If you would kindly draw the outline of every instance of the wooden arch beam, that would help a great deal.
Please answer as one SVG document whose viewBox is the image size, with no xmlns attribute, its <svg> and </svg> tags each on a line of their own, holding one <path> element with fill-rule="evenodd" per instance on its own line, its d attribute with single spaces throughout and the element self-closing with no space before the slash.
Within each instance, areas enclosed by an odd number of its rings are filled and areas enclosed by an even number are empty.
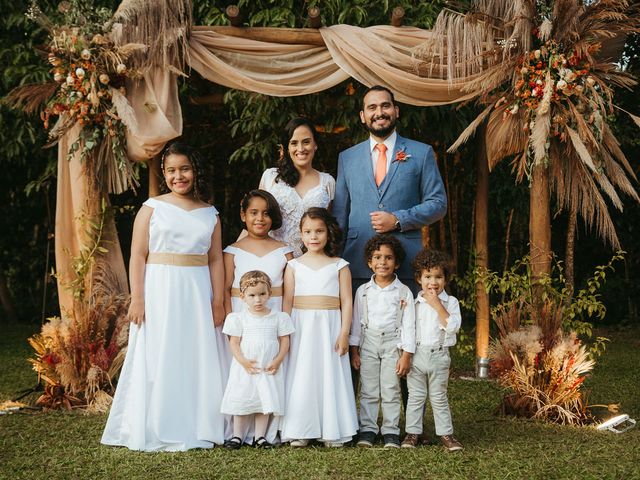
<svg viewBox="0 0 640 480">
<path fill-rule="evenodd" d="M 263 27 L 245 27 L 223 26 L 194 26 L 191 30 L 198 31 L 211 31 L 230 36 L 260 41 L 284 44 L 299 44 L 321 46 L 325 46 L 325 43 L 318 29 L 304 28 L 285 28 Z"/>
</svg>

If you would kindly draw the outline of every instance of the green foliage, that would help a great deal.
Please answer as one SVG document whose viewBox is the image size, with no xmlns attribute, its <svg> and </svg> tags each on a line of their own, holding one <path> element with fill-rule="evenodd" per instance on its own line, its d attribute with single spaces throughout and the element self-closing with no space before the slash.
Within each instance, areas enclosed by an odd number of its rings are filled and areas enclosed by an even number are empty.
<svg viewBox="0 0 640 480">
<path fill-rule="evenodd" d="M 585 286 L 572 294 L 571 289 L 566 283 L 561 262 L 554 262 L 551 275 L 535 281 L 532 277 L 530 261 L 528 256 L 516 261 L 511 268 L 501 273 L 476 267 L 470 270 L 464 276 L 454 279 L 460 293 L 461 307 L 471 310 L 475 309 L 476 284 L 481 281 L 493 299 L 491 313 L 492 319 L 511 305 L 534 305 L 533 289 L 541 289 L 541 300 L 556 305 L 562 305 L 562 326 L 565 331 L 572 331 L 589 340 L 593 335 L 593 323 L 605 319 L 606 309 L 600 291 L 604 285 L 608 273 L 615 271 L 614 264 L 624 260 L 624 251 L 617 251 L 607 264 L 596 267 L 592 276 L 586 280 Z M 598 355 L 604 351 L 607 338 L 597 337 L 590 345 L 591 354 Z M 521 319 L 524 324 L 533 320 L 525 317 Z"/>
<path fill-rule="evenodd" d="M 82 246 L 78 255 L 71 258 L 71 268 L 74 274 L 72 279 L 64 278 L 59 279 L 65 288 L 71 291 L 74 298 L 82 303 L 85 299 L 86 289 L 86 283 L 88 278 L 88 274 L 95 265 L 96 260 L 99 255 L 109 252 L 103 245 L 103 237 L 105 224 L 113 213 L 112 209 L 108 207 L 106 201 L 103 199 L 100 206 L 100 210 L 95 217 L 86 217 L 79 219 L 84 225 L 86 232 L 86 238 L 91 240 Z"/>
<path fill-rule="evenodd" d="M 37 317 L 41 310 L 43 294 L 47 291 L 45 306 L 53 311 L 56 303 L 55 289 L 47 274 L 52 262 L 47 263 L 48 253 L 54 249 L 50 238 L 54 225 L 53 216 L 55 161 L 55 150 L 41 150 L 46 141 L 46 135 L 39 118 L 11 110 L 0 101 L 0 142 L 2 149 L 0 164 L 3 174 L 0 178 L 0 203 L 5 207 L 0 218 L 0 267 L 12 297 L 18 317 L 22 319 Z M 22 1 L 5 4 L 0 21 L 0 93 L 0 98 L 19 85 L 43 82 L 48 76 L 48 66 L 38 50 L 45 40 L 47 32 L 25 17 L 26 5 Z M 41 180 L 37 185 L 33 184 L 29 190 L 30 196 L 25 195 L 25 188 L 37 178 Z"/>
<path fill-rule="evenodd" d="M 457 335 L 457 340 L 455 345 L 453 348 L 459 359 L 466 365 L 473 365 L 475 358 L 475 336 L 469 333 L 465 328 L 461 327 Z M 456 368 L 457 364 L 453 366 Z"/>
</svg>

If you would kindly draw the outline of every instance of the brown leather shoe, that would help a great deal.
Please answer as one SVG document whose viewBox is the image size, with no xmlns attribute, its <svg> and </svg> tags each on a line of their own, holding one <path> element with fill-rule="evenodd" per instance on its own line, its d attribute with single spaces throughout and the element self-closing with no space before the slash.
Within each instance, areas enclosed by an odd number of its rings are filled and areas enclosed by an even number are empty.
<svg viewBox="0 0 640 480">
<path fill-rule="evenodd" d="M 463 447 L 460 442 L 456 440 L 453 436 L 454 435 L 444 435 L 446 436 L 441 436 L 441 439 L 443 444 L 445 448 L 448 452 L 455 452 L 463 449 Z"/>
<path fill-rule="evenodd" d="M 419 442 L 422 446 L 426 446 L 429 445 L 429 441 L 428 436 L 427 434 L 423 432 L 423 433 L 419 435 Z"/>
<path fill-rule="evenodd" d="M 404 439 L 401 444 L 401 448 L 414 448 L 418 445 L 419 441 L 419 437 L 417 434 L 413 434 L 407 433 Z"/>
</svg>

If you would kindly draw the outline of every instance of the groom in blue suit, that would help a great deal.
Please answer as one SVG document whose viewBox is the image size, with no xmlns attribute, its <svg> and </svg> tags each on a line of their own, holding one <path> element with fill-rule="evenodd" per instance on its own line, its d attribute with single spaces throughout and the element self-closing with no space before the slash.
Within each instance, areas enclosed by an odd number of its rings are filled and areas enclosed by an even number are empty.
<svg viewBox="0 0 640 480">
<path fill-rule="evenodd" d="M 446 213 L 447 201 L 444 187 L 431 146 L 402 137 L 396 133 L 396 122 L 400 112 L 392 92 L 383 86 L 372 86 L 365 92 L 360 119 L 370 133 L 369 139 L 340 153 L 333 211 L 346 238 L 344 246 L 343 256 L 350 264 L 353 281 L 353 293 L 361 285 L 370 280 L 372 273 L 364 260 L 364 246 L 368 239 L 379 233 L 391 233 L 399 239 L 406 252 L 406 258 L 398 270 L 398 278 L 416 293 L 418 287 L 411 269 L 411 262 L 422 246 L 421 227 L 441 219 Z"/>
</svg>

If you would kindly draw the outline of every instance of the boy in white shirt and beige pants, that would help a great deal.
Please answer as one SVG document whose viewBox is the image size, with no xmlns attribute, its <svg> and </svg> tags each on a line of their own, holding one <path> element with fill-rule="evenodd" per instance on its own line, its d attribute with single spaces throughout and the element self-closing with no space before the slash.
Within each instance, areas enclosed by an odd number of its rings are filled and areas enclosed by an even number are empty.
<svg viewBox="0 0 640 480">
<path fill-rule="evenodd" d="M 364 248 L 367 263 L 374 273 L 371 280 L 358 288 L 355 296 L 352 326 L 350 338 L 352 368 L 360 371 L 360 430 L 357 445 L 363 447 L 373 446 L 379 430 L 382 434 L 384 446 L 388 448 L 400 447 L 399 427 L 401 404 L 400 376 L 406 375 L 410 371 L 411 357 L 415 350 L 415 328 L 413 296 L 409 288 L 398 280 L 395 271 L 401 264 L 405 254 L 400 242 L 393 235 L 377 235 L 369 240 Z M 380 403 L 383 419 L 381 429 L 377 424 Z"/>
<path fill-rule="evenodd" d="M 407 379 L 409 395 L 406 413 L 406 435 L 401 446 L 405 448 L 412 448 L 418 445 L 423 429 L 424 406 L 428 395 L 433 412 L 436 434 L 440 437 L 446 450 L 453 452 L 463 449 L 462 445 L 453 436 L 453 424 L 447 396 L 450 363 L 449 348 L 456 344 L 456 335 L 461 325 L 461 317 L 459 303 L 456 298 L 447 294 L 444 288 L 449 277 L 450 263 L 448 258 L 444 253 L 433 250 L 423 249 L 412 262 L 415 278 L 422 288 L 415 301 L 416 341 L 416 349 Z"/>
</svg>

